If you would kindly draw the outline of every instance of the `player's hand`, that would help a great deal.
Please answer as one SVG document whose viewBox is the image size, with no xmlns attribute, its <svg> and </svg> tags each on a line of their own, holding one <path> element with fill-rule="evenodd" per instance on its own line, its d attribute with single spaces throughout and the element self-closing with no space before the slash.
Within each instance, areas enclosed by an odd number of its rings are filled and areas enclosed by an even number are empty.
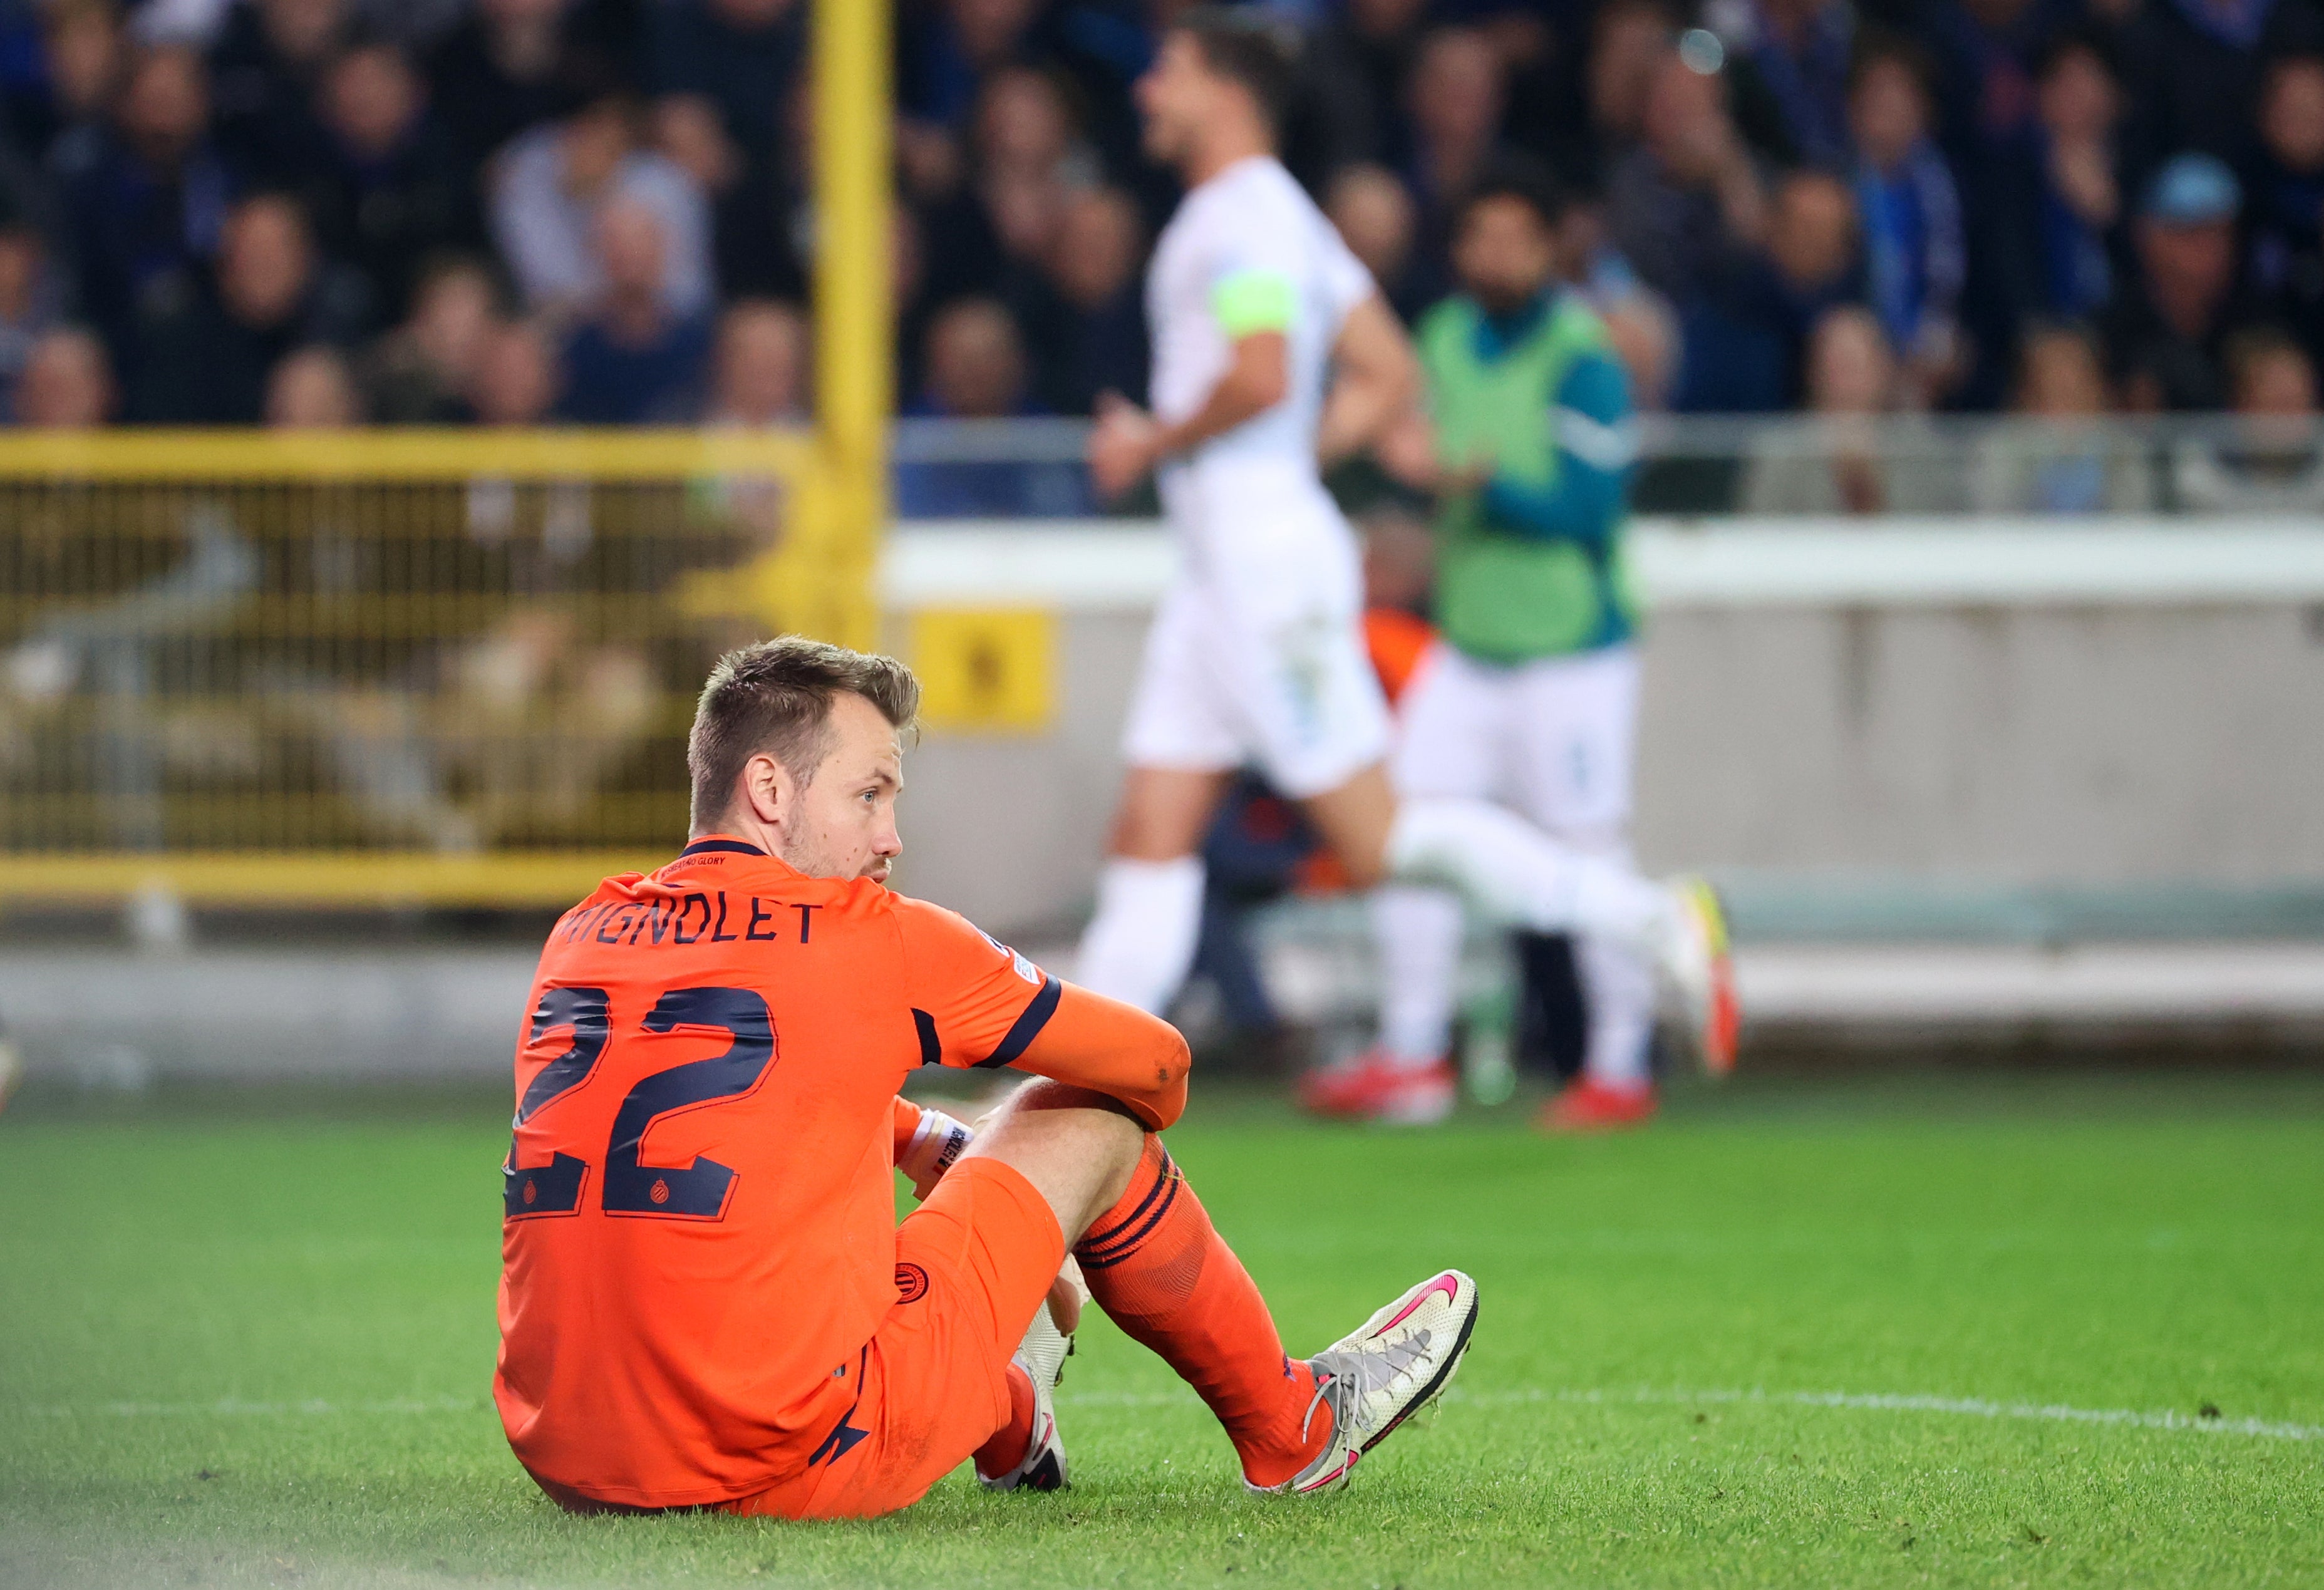
<svg viewBox="0 0 2324 1590">
<path fill-rule="evenodd" d="M 1417 492 L 1438 491 L 1443 475 L 1433 428 L 1425 415 L 1412 410 L 1389 423 L 1374 441 L 1372 450 L 1376 462 L 1394 480 Z"/>
<path fill-rule="evenodd" d="M 1069 1253 L 1047 1296 L 1047 1304 L 1053 1322 L 1061 1334 L 1071 1336 L 1075 1331 L 1084 1308 L 1091 1295 L 1074 1256 Z"/>
<path fill-rule="evenodd" d="M 1118 394 L 1111 392 L 1099 394 L 1095 406 L 1096 423 L 1088 442 L 1087 459 L 1094 485 L 1102 498 L 1115 498 L 1134 488 L 1152 469 L 1158 459 L 1161 428 L 1149 413 Z"/>
</svg>

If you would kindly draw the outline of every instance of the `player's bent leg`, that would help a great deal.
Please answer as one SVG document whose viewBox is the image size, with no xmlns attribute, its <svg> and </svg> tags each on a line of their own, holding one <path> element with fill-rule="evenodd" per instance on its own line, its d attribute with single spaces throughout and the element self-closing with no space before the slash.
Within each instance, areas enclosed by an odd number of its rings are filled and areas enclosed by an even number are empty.
<svg viewBox="0 0 2324 1590">
<path fill-rule="evenodd" d="M 1417 796 L 1397 802 L 1377 765 L 1303 804 L 1360 887 L 1388 879 L 1453 887 L 1496 925 L 1540 931 L 1602 935 L 1647 956 L 1680 1012 L 1683 1033 L 1707 1071 L 1717 1077 L 1733 1068 L 1739 1017 L 1724 912 L 1715 892 L 1699 877 L 1656 883 L 1614 859 L 1581 853 L 1491 802 L 1462 797 Z"/>
<path fill-rule="evenodd" d="M 835 1410 L 810 1430 L 799 1468 L 769 1490 L 726 1505 L 731 1512 L 798 1519 L 868 1518 L 908 1508 L 939 1480 L 1045 1402 L 1013 1354 L 1065 1258 L 1066 1239 L 1046 1194 L 1017 1169 L 999 1159 L 963 1157 L 896 1231 L 896 1301 L 860 1355 L 838 1367 L 825 1394 Z"/>
<path fill-rule="evenodd" d="M 1098 889 L 1097 911 L 1084 936 L 1075 966 L 1075 981 L 1094 991 L 1158 1014 L 1175 995 L 1192 966 L 1199 937 L 1204 876 L 1198 848 L 1228 777 L 1223 772 L 1133 766 L 1127 775 Z"/>
</svg>

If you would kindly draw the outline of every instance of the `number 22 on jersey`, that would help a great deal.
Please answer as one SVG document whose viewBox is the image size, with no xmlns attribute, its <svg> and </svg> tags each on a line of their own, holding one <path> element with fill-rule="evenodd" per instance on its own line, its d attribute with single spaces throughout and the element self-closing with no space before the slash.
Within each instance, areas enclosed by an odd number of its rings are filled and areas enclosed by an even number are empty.
<svg viewBox="0 0 2324 1590">
<path fill-rule="evenodd" d="M 732 1041 L 724 1052 L 647 1074 L 632 1085 L 615 1114 L 601 1159 L 599 1207 L 609 1216 L 716 1220 L 724 1216 L 736 1179 L 733 1169 L 701 1155 L 686 1166 L 655 1166 L 641 1161 L 641 1142 L 652 1124 L 667 1116 L 740 1098 L 754 1091 L 775 1063 L 776 1037 L 765 1001 L 751 989 L 711 986 L 668 989 L 638 1025 L 638 1033 L 663 1035 L 691 1028 L 724 1034 Z M 562 1028 L 570 1031 L 569 1046 L 542 1067 L 524 1090 L 513 1123 L 519 1128 L 589 1079 L 613 1040 L 609 995 L 600 987 L 553 987 L 544 991 L 530 1021 L 528 1048 Z M 515 1140 L 503 1167 L 503 1216 L 510 1220 L 577 1214 L 591 1181 L 591 1160 L 556 1148 L 546 1165 L 521 1167 Z"/>
</svg>

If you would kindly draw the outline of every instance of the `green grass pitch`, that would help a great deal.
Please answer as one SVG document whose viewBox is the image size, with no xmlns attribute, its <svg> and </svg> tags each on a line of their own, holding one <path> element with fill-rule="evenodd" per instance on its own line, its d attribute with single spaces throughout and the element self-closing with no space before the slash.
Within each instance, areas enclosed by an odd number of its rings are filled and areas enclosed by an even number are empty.
<svg viewBox="0 0 2324 1590">
<path fill-rule="evenodd" d="M 717 1518 L 567 1519 L 538 1495 L 507 1455 L 488 1402 L 503 1103 L 498 1099 L 152 1100 L 132 1109 L 30 1099 L 0 1120 L 0 1585 L 612 1584 L 1374 1585 L 1981 1584 L 2324 1584 L 2324 1077 L 1925 1077 L 1915 1082 L 1753 1082 L 1681 1095 L 1655 1131 L 1607 1141 L 1545 1142 L 1513 1110 L 1413 1135 L 1309 1127 L 1259 1095 L 1203 1090 L 1173 1149 L 1273 1300 L 1293 1350 L 1314 1350 L 1432 1266 L 1458 1263 L 1480 1278 L 1483 1307 L 1473 1353 L 1434 1425 L 1397 1435 L 1340 1496 L 1302 1504 L 1244 1497 L 1216 1426 L 1159 1364 L 1102 1323 L 1086 1329 L 1060 1395 L 1077 1482 L 1062 1496 L 988 1497 L 960 1474 L 905 1515 L 865 1525 L 797 1526 Z"/>
</svg>

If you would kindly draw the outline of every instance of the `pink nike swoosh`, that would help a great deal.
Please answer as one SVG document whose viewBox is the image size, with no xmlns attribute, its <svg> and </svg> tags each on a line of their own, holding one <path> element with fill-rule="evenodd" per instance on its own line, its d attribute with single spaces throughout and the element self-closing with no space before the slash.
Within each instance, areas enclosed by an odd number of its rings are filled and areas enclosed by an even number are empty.
<svg viewBox="0 0 2324 1590">
<path fill-rule="evenodd" d="M 1441 1290 L 1449 1302 L 1458 1302 L 1458 1284 L 1450 1274 L 1436 1277 L 1399 1312 L 1373 1334 L 1375 1340 L 1401 1323 L 1412 1314 L 1432 1295 Z"/>
</svg>

